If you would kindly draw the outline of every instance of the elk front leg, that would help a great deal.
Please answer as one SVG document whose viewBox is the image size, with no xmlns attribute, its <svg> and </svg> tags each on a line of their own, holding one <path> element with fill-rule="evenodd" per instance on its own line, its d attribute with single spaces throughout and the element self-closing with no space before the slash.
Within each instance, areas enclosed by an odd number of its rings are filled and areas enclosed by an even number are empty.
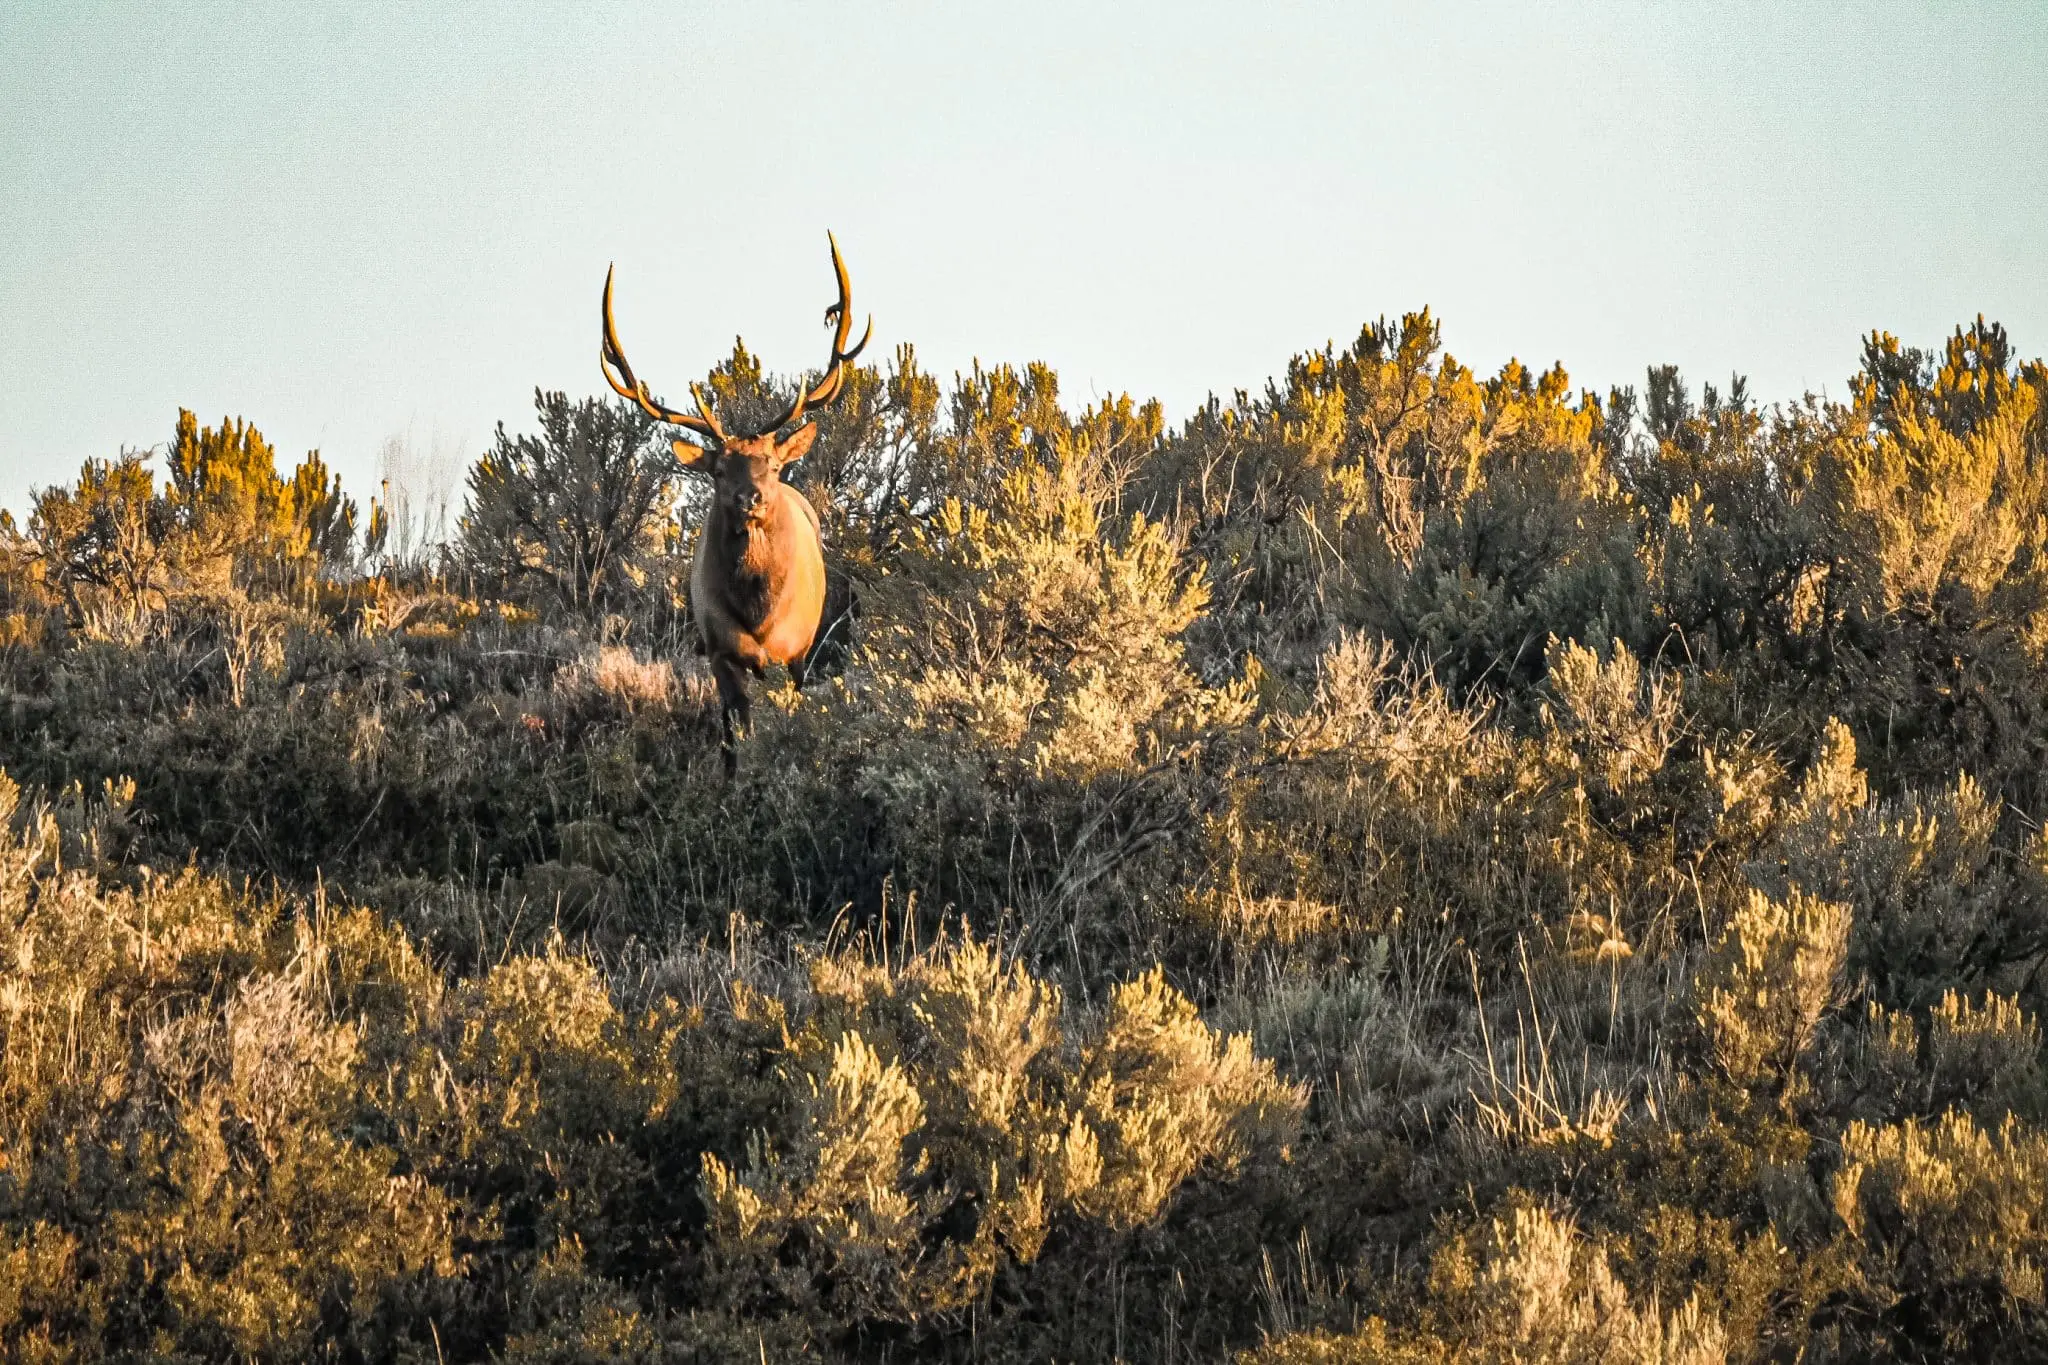
<svg viewBox="0 0 2048 1365">
<path fill-rule="evenodd" d="M 720 697 L 721 739 L 721 755 L 724 774 L 728 779 L 736 774 L 736 730 L 743 731 L 750 727 L 750 703 L 745 689 L 741 664 L 729 656 L 721 656 L 713 660 L 712 669 Z"/>
</svg>

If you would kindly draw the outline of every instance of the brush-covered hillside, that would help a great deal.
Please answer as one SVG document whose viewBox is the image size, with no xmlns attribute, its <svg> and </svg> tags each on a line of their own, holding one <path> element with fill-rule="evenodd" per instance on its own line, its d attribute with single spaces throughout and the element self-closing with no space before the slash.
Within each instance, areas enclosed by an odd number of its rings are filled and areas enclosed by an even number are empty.
<svg viewBox="0 0 2048 1365">
<path fill-rule="evenodd" d="M 1645 1362 L 2033 1359 L 2048 1351 L 2048 1085 L 2041 1054 L 2048 928 L 2048 373 L 1982 320 L 1926 352 L 1875 334 L 1842 402 L 1757 403 L 1662 368 L 1603 398 L 1517 364 L 1484 378 L 1447 356 L 1427 313 L 1294 358 L 1275 381 L 1178 419 L 1132 399 L 1075 405 L 1043 366 L 934 379 L 908 349 L 850 378 L 792 479 L 815 504 L 850 631 L 800 692 L 771 673 L 725 780 L 715 696 L 688 617 L 688 556 L 706 498 L 635 406 L 542 393 L 470 471 L 458 530 L 424 547 L 385 502 L 352 499 L 317 456 L 281 461 L 253 425 L 180 415 L 165 447 L 91 463 L 0 528 L 0 1356 L 23 1361 Z M 738 423 L 795 392 L 740 348 L 708 377 L 712 403 Z"/>
</svg>

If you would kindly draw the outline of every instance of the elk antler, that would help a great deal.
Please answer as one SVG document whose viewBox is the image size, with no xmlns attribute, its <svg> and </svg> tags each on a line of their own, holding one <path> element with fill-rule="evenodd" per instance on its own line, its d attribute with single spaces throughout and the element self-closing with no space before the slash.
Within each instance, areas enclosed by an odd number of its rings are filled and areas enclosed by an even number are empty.
<svg viewBox="0 0 2048 1365">
<path fill-rule="evenodd" d="M 771 433 L 798 421 L 811 405 L 829 403 L 837 398 L 843 385 L 846 363 L 855 360 L 869 341 L 872 331 L 872 316 L 868 321 L 861 340 L 850 350 L 845 349 L 850 330 L 850 286 L 847 271 L 832 235 L 828 230 L 828 239 L 839 292 L 838 301 L 826 310 L 826 321 L 836 321 L 836 330 L 825 373 L 818 383 L 807 391 L 801 391 L 787 411 L 763 428 L 762 434 Z"/>
<path fill-rule="evenodd" d="M 617 339 L 612 310 L 613 271 L 609 266 L 602 301 L 602 337 L 600 355 L 601 368 L 610 387 L 621 396 L 635 401 L 643 411 L 657 420 L 680 426 L 708 437 L 720 447 L 728 440 L 698 385 L 693 383 L 690 388 L 697 410 L 694 415 L 667 408 L 652 397 L 645 382 L 636 379 Z"/>
</svg>

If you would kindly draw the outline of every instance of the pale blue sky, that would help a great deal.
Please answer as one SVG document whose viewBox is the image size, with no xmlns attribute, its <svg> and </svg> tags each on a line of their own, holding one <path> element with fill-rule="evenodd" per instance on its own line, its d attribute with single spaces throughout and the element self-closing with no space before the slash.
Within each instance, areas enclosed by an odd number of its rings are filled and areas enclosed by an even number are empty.
<svg viewBox="0 0 2048 1365">
<path fill-rule="evenodd" d="M 983 361 L 1050 361 L 1072 397 L 1119 391 L 1163 397 L 1176 421 L 1210 392 L 1257 386 L 1299 349 L 1353 338 L 1363 320 L 1431 304 L 1459 358 L 1489 372 L 1512 354 L 1602 388 L 1669 360 L 1698 380 L 1742 369 L 1767 400 L 1842 386 L 1865 330 L 1880 326 L 1927 345 L 1979 310 L 2006 322 L 2025 354 L 2048 353 L 2048 4 L 1384 4 L 1039 3 L 143 4 L 9 0 L 0 9 L 0 504 L 21 509 L 29 486 L 71 477 L 82 459 L 164 440 L 180 406 L 251 417 L 288 458 L 317 445 L 362 494 L 388 436 L 480 450 L 497 420 L 524 427 L 534 386 L 597 391 L 596 303 L 607 260 L 619 262 L 619 324 L 638 369 L 675 396 L 743 334 L 777 371 L 817 365 L 830 287 L 823 231 L 836 229 L 882 354 L 907 339 L 940 375 Z"/>
</svg>

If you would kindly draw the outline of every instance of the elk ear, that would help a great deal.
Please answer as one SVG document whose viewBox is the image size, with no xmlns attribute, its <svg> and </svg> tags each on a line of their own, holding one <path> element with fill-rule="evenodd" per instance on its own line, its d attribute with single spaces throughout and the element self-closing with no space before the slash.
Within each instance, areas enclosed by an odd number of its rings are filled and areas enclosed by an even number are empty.
<svg viewBox="0 0 2048 1365">
<path fill-rule="evenodd" d="M 778 464 L 785 466 L 802 458 L 810 449 L 816 437 L 818 429 L 814 423 L 808 423 L 777 445 Z"/>
<path fill-rule="evenodd" d="M 678 463 L 685 471 L 714 475 L 716 470 L 717 452 L 715 448 L 705 447 L 678 439 L 672 442 L 672 449 Z"/>
</svg>

